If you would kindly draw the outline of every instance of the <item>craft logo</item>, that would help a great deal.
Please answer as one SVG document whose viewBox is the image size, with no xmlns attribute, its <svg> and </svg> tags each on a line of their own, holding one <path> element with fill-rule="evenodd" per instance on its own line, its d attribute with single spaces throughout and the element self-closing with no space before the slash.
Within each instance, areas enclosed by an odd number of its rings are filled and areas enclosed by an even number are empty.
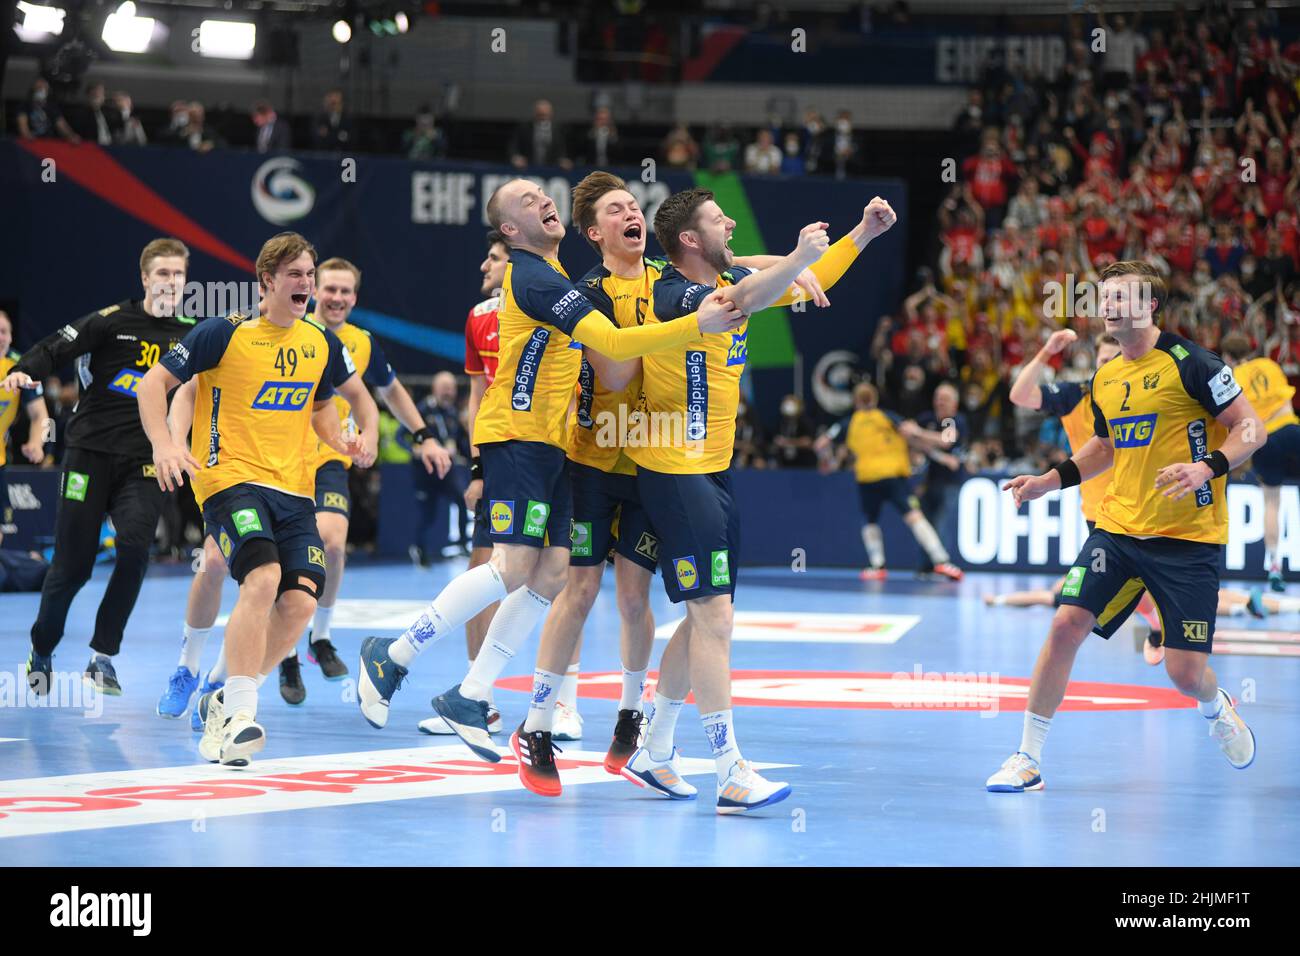
<svg viewBox="0 0 1300 956">
<path fill-rule="evenodd" d="M 304 408 L 313 391 L 313 383 L 305 382 L 283 382 L 267 381 L 262 386 L 252 404 L 253 409 L 259 410 L 297 411 Z"/>
<path fill-rule="evenodd" d="M 493 500 L 490 504 L 489 514 L 492 532 L 498 534 L 509 534 L 513 532 L 514 500 Z"/>
<path fill-rule="evenodd" d="M 254 207 L 263 218 L 273 223 L 282 225 L 298 220 L 309 214 L 314 207 L 315 193 L 314 188 L 296 173 L 302 167 L 298 161 L 287 157 L 277 157 L 262 164 L 255 173 L 251 185 L 251 196 Z"/>
</svg>

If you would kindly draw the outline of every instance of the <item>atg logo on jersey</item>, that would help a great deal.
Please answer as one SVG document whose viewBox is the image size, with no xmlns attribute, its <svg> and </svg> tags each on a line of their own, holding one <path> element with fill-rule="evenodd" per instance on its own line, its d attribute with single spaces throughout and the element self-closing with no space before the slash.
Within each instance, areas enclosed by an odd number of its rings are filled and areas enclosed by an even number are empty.
<svg viewBox="0 0 1300 956">
<path fill-rule="evenodd" d="M 1158 413 L 1146 414 L 1113 419 L 1109 423 L 1115 449 L 1149 446 L 1153 437 Z"/>
<path fill-rule="evenodd" d="M 121 369 L 111 380 L 107 386 L 109 390 L 135 398 L 136 394 L 136 389 L 142 377 L 139 373 L 129 369 Z"/>
<path fill-rule="evenodd" d="M 727 355 L 726 366 L 744 365 L 747 359 L 747 330 L 743 333 L 732 333 L 732 341 Z"/>
<path fill-rule="evenodd" d="M 252 408 L 259 410 L 300 410 L 304 408 L 312 393 L 314 386 L 311 382 L 284 382 L 268 381 L 263 384 L 253 402 Z"/>
<path fill-rule="evenodd" d="M 512 408 L 517 411 L 530 411 L 532 406 L 533 390 L 542 358 L 550 338 L 550 331 L 543 327 L 537 327 L 530 336 L 521 353 L 517 367 L 512 397 Z"/>
<path fill-rule="evenodd" d="M 698 572 L 695 559 L 692 555 L 674 559 L 674 568 L 680 590 L 693 590 L 699 586 Z"/>
</svg>

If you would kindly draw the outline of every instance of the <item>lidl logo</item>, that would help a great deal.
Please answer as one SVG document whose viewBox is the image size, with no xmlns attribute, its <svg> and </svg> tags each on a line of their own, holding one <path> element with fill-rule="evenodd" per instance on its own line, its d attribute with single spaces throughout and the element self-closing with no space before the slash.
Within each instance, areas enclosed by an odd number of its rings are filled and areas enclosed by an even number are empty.
<svg viewBox="0 0 1300 956">
<path fill-rule="evenodd" d="M 1075 566 L 1068 571 L 1063 583 L 1061 593 L 1063 596 L 1074 597 L 1079 597 L 1084 576 L 1086 572 L 1086 568 L 1079 566 Z"/>
<path fill-rule="evenodd" d="M 696 589 L 699 585 L 698 573 L 694 555 L 674 559 L 674 568 L 679 588 L 684 591 Z"/>
<path fill-rule="evenodd" d="M 325 555 L 322 548 L 314 546 L 308 546 L 308 559 L 309 563 L 316 565 L 324 569 L 326 566 Z"/>
<path fill-rule="evenodd" d="M 238 534 L 240 538 L 254 531 L 263 531 L 263 527 L 256 509 L 248 508 L 233 512 L 231 516 Z"/>
<path fill-rule="evenodd" d="M 335 509 L 347 513 L 349 508 L 349 503 L 346 496 L 337 492 L 326 492 L 323 497 L 323 503 L 322 507 Z"/>
<path fill-rule="evenodd" d="M 1146 414 L 1113 419 L 1109 423 L 1115 448 L 1128 448 L 1149 446 L 1152 440 L 1158 413 Z"/>
<path fill-rule="evenodd" d="M 592 522 L 573 522 L 571 538 L 571 555 L 577 557 L 590 557 L 592 553 Z"/>
<path fill-rule="evenodd" d="M 303 409 L 311 395 L 314 388 L 313 382 L 280 382 L 268 381 L 262 386 L 253 402 L 253 408 L 259 410 L 284 410 L 291 411 Z"/>
<path fill-rule="evenodd" d="M 525 523 L 523 530 L 524 535 L 535 537 L 544 537 L 546 533 L 546 527 L 551 508 L 548 503 L 529 500 L 527 504 Z"/>
<path fill-rule="evenodd" d="M 136 397 L 136 390 L 142 375 L 131 369 L 122 369 L 112 378 L 107 386 L 109 390 L 132 397 Z"/>
<path fill-rule="evenodd" d="M 732 341 L 727 355 L 726 366 L 744 365 L 747 359 L 747 330 L 742 333 L 732 333 Z"/>
<path fill-rule="evenodd" d="M 711 582 L 713 586 L 719 587 L 731 585 L 731 578 L 729 566 L 728 550 L 712 551 L 711 562 Z"/>
<path fill-rule="evenodd" d="M 84 502 L 88 488 L 89 476 L 83 473 L 68 470 L 65 477 L 65 484 L 64 495 L 67 499 Z"/>
<path fill-rule="evenodd" d="M 495 500 L 490 503 L 489 515 L 492 533 L 501 534 L 513 534 L 514 508 L 514 500 Z"/>
<path fill-rule="evenodd" d="M 233 546 L 232 542 L 225 530 L 221 530 L 219 534 L 218 543 L 220 549 L 224 557 L 229 559 Z"/>
</svg>

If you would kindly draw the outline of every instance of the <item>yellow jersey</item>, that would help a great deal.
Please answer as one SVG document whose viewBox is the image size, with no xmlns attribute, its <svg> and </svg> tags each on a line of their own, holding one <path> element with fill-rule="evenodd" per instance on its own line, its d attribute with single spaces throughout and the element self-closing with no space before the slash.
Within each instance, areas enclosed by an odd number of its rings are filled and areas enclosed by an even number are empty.
<svg viewBox="0 0 1300 956">
<path fill-rule="evenodd" d="M 842 440 L 855 458 L 855 477 L 858 483 L 870 483 L 892 478 L 908 478 L 911 474 L 910 456 L 907 443 L 896 427 L 903 420 L 895 413 L 879 409 L 857 409 L 846 419 L 833 425 L 827 433 L 832 440 Z"/>
<path fill-rule="evenodd" d="M 1300 418 L 1295 414 L 1292 404 L 1296 389 L 1289 382 L 1285 373 L 1277 363 L 1269 358 L 1261 357 L 1240 364 L 1234 371 L 1235 379 L 1245 391 L 1252 405 L 1265 423 L 1267 434 L 1272 434 L 1288 424 L 1300 424 Z"/>
<path fill-rule="evenodd" d="M 1077 454 L 1095 432 L 1094 418 L 1089 383 L 1057 382 L 1039 386 L 1044 414 L 1059 417 L 1066 433 L 1071 454 Z M 1108 470 L 1083 482 L 1080 487 L 1081 510 L 1086 521 L 1096 522 L 1098 507 L 1110 483 L 1113 470 Z"/>
<path fill-rule="evenodd" d="M 628 454 L 636 464 L 662 473 L 699 474 L 723 472 L 730 466 L 733 450 L 740 381 L 747 358 L 747 321 L 736 331 L 701 335 L 687 344 L 646 355 L 643 359 L 643 402 L 636 420 L 629 429 Z M 703 300 L 718 287 L 737 284 L 753 270 L 736 266 L 719 275 L 713 285 L 692 282 L 669 264 L 653 287 L 652 308 L 646 322 L 671 322 L 696 311 Z"/>
<path fill-rule="evenodd" d="M 637 374 L 624 390 L 614 391 L 604 387 L 584 357 L 579 374 L 576 407 L 569 429 L 568 456 L 570 460 L 610 473 L 633 475 L 637 468 L 625 452 L 628 420 L 637 408 L 642 388 L 642 374 Z M 578 284 L 578 288 L 593 306 L 619 327 L 644 325 L 649 314 L 654 285 L 662 273 L 664 261 L 645 258 L 641 275 L 634 277 L 616 276 L 601 264 L 588 272 Z"/>
<path fill-rule="evenodd" d="M 211 318 L 199 324 L 160 361 L 183 383 L 198 374 L 191 451 L 201 467 L 192 484 L 200 508 L 208 497 L 235 485 L 249 483 L 314 500 L 315 466 L 308 449 L 314 403 L 326 400 L 356 372 L 350 354 L 338 337 L 310 318 L 282 327 L 261 316 L 250 318 L 237 313 L 225 318 Z"/>
<path fill-rule="evenodd" d="M 31 389 L 22 389 L 17 392 L 0 389 L 0 467 L 7 465 L 7 435 L 15 420 L 19 407 L 43 396 L 43 387 L 40 382 L 34 382 Z M 6 355 L 0 355 L 0 379 L 7 377 L 18 362 L 21 357 L 17 352 L 11 351 Z M 0 510 L 7 506 L 7 502 L 0 502 Z"/>
<path fill-rule="evenodd" d="M 368 331 L 345 322 L 337 330 L 331 330 L 344 345 L 352 359 L 356 371 L 367 385 L 382 389 L 392 384 L 396 377 L 381 348 Z M 308 440 L 314 439 L 314 471 L 329 461 L 340 461 L 349 469 L 352 463 L 349 457 L 336 451 L 316 438 L 313 431 Z M 332 400 L 338 412 L 341 423 L 347 422 L 351 414 L 351 405 L 340 395 L 334 394 Z"/>
<path fill-rule="evenodd" d="M 1166 488 L 1155 488 L 1156 472 L 1169 465 L 1202 460 L 1220 447 L 1228 432 L 1216 419 L 1243 391 L 1220 357 L 1182 337 L 1163 331 L 1152 350 L 1133 362 L 1121 354 L 1096 372 L 1091 387 L 1095 434 L 1111 440 L 1115 450 L 1112 479 L 1098 509 L 1097 528 L 1110 532 L 1135 536 L 1160 536 L 1217 544 L 1227 543 L 1226 475 L 1213 479 L 1178 501 L 1165 496 Z"/>
</svg>

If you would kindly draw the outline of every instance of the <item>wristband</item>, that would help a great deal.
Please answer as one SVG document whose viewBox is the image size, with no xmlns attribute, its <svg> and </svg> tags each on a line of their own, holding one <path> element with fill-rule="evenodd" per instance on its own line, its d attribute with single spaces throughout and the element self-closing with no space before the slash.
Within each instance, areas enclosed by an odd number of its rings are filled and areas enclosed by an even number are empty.
<svg viewBox="0 0 1300 956">
<path fill-rule="evenodd" d="M 471 459 L 470 470 L 471 480 L 482 480 L 484 476 L 480 457 L 476 456 Z"/>
<path fill-rule="evenodd" d="M 417 445 L 422 443 L 430 438 L 427 429 L 422 427 L 419 430 L 412 432 L 412 442 Z"/>
<path fill-rule="evenodd" d="M 1066 488 L 1076 486 L 1081 483 L 1081 475 L 1077 465 L 1072 459 L 1066 459 L 1065 461 L 1058 464 L 1053 467 L 1060 477 L 1060 486 L 1062 490 Z"/>
<path fill-rule="evenodd" d="M 1207 464 L 1211 467 L 1213 478 L 1218 478 L 1227 474 L 1230 469 L 1230 464 L 1226 456 L 1221 450 L 1215 450 L 1200 461 Z"/>
</svg>

